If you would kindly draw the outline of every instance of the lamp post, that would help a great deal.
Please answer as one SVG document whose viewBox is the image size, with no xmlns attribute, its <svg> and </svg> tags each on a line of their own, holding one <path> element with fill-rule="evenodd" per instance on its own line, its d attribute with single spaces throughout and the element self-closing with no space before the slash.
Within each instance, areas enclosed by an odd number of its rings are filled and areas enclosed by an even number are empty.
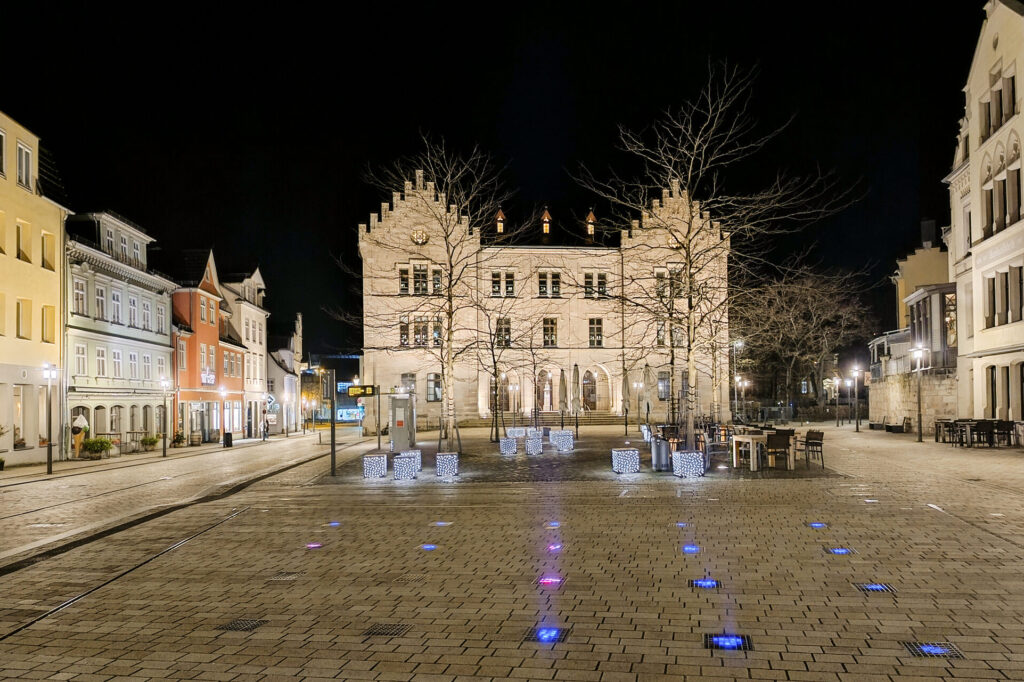
<svg viewBox="0 0 1024 682">
<path fill-rule="evenodd" d="M 849 413 L 850 401 L 852 400 L 853 380 L 848 378 L 845 381 L 848 392 L 848 413 L 847 424 L 850 420 L 849 417 Z"/>
<path fill-rule="evenodd" d="M 167 432 L 168 418 L 167 397 L 167 393 L 170 383 L 165 377 L 161 377 L 160 385 L 163 392 L 162 402 L 163 400 L 163 414 L 162 412 L 163 420 L 161 426 L 163 433 L 162 457 L 167 457 L 167 444 L 168 436 Z"/>
<path fill-rule="evenodd" d="M 746 380 L 740 379 L 738 382 L 741 390 L 742 412 L 744 421 L 746 421 L 745 390 L 751 384 L 750 380 Z"/>
<path fill-rule="evenodd" d="M 921 375 L 923 356 L 923 349 L 919 347 L 913 350 L 913 356 L 917 361 L 917 438 L 917 442 L 923 442 L 922 423 L 922 405 L 921 382 Z"/>
<path fill-rule="evenodd" d="M 311 426 L 314 433 L 316 432 L 316 416 L 317 400 L 313 399 L 311 403 Z"/>
<path fill-rule="evenodd" d="M 840 379 L 837 374 L 833 379 L 833 385 L 835 392 L 836 423 L 836 427 L 840 427 L 839 406 Z"/>
<path fill-rule="evenodd" d="M 221 408 L 223 409 L 225 405 L 227 392 L 225 388 L 221 388 L 219 392 L 221 399 Z M 222 428 L 222 445 L 227 448 L 227 438 L 228 438 L 226 429 Z M 222 417 L 222 426 L 223 424 L 223 415 Z"/>
<path fill-rule="evenodd" d="M 854 399 L 855 403 L 854 407 L 855 411 L 855 431 L 859 433 L 859 378 L 860 372 L 859 367 L 855 365 L 853 369 L 854 385 Z"/>
<path fill-rule="evenodd" d="M 43 370 L 43 374 L 47 381 L 47 447 L 47 475 L 52 474 L 52 401 L 51 396 L 52 384 L 52 380 L 56 378 L 57 371 L 55 366 L 45 363 Z"/>
<path fill-rule="evenodd" d="M 731 344 L 732 348 L 732 368 L 735 379 L 733 390 L 733 413 L 735 414 L 737 407 L 737 398 L 738 384 L 740 380 L 738 373 L 738 368 L 736 362 L 737 349 L 742 348 L 744 344 L 743 340 L 736 340 Z"/>
<path fill-rule="evenodd" d="M 516 427 L 519 405 L 519 397 L 518 392 L 519 388 L 519 384 L 512 384 L 508 387 L 512 393 L 513 426 Z"/>
</svg>

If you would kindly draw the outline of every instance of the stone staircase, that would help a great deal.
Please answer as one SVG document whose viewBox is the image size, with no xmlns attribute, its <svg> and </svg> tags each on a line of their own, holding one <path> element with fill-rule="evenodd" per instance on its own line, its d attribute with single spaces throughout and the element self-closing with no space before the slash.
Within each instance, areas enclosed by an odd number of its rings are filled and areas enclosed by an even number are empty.
<svg viewBox="0 0 1024 682">
<path fill-rule="evenodd" d="M 579 421 L 580 426 L 599 425 L 623 425 L 623 417 L 610 412 L 600 412 L 592 411 L 580 414 Z M 560 414 L 556 412 L 540 412 L 537 420 L 538 426 L 558 427 L 562 422 Z M 504 426 L 509 427 L 515 425 L 524 426 L 533 425 L 533 420 L 518 414 L 513 421 L 513 413 L 504 413 Z M 489 427 L 493 421 L 489 418 L 459 419 L 459 425 L 463 427 Z M 574 417 L 567 412 L 564 417 L 564 422 L 567 428 L 575 424 Z M 634 415 L 629 414 L 629 423 L 634 425 L 637 423 Z"/>
</svg>

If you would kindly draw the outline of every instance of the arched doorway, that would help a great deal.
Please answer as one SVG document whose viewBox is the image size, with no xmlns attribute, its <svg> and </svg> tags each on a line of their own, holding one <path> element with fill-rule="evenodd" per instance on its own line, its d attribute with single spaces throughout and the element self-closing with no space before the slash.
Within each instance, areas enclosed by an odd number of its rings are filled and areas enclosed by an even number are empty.
<svg viewBox="0 0 1024 682">
<path fill-rule="evenodd" d="M 90 434 L 104 433 L 107 432 L 107 408 L 101 405 L 95 407 L 93 420 L 90 425 Z"/>
<path fill-rule="evenodd" d="M 510 402 L 509 381 L 506 375 L 503 374 L 497 383 L 492 375 L 490 379 L 490 387 L 489 402 L 491 409 L 502 412 L 507 412 L 510 408 Z"/>
</svg>

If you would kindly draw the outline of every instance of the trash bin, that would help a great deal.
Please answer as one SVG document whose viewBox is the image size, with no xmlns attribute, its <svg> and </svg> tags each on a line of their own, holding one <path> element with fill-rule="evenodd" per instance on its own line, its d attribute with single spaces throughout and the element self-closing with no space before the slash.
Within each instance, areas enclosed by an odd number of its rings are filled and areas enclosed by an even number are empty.
<svg viewBox="0 0 1024 682">
<path fill-rule="evenodd" d="M 223 447 L 227 448 L 232 447 L 233 443 L 232 436 L 234 435 L 230 432 L 225 432 L 223 435 Z"/>
<path fill-rule="evenodd" d="M 667 471 L 671 470 L 671 455 L 669 441 L 658 435 L 653 435 L 651 442 L 652 468 L 655 471 Z"/>
</svg>

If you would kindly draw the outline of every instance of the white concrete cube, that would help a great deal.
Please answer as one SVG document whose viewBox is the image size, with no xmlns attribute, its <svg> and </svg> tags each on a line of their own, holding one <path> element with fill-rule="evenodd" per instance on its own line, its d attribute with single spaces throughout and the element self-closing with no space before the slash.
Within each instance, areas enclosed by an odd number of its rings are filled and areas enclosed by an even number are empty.
<svg viewBox="0 0 1024 682">
<path fill-rule="evenodd" d="M 638 473 L 640 465 L 639 449 L 621 448 L 623 449 L 611 449 L 613 471 L 617 473 Z"/>
<path fill-rule="evenodd" d="M 695 451 L 674 451 L 672 454 L 673 475 L 680 477 L 700 477 L 704 475 L 705 470 L 703 453 Z"/>
<path fill-rule="evenodd" d="M 363 456 L 363 474 L 364 478 L 381 478 L 386 476 L 387 468 L 387 454 L 369 454 Z"/>
<path fill-rule="evenodd" d="M 401 480 L 416 479 L 418 470 L 416 459 L 416 455 L 398 455 L 393 458 L 393 462 L 394 480 Z"/>
<path fill-rule="evenodd" d="M 536 437 L 527 437 L 525 441 L 525 447 L 527 455 L 538 455 L 542 453 L 543 449 L 543 439 L 538 436 Z"/>
<path fill-rule="evenodd" d="M 438 453 L 436 459 L 436 473 L 439 478 L 450 478 L 459 475 L 459 457 L 458 453 L 450 452 L 448 453 Z"/>
</svg>

